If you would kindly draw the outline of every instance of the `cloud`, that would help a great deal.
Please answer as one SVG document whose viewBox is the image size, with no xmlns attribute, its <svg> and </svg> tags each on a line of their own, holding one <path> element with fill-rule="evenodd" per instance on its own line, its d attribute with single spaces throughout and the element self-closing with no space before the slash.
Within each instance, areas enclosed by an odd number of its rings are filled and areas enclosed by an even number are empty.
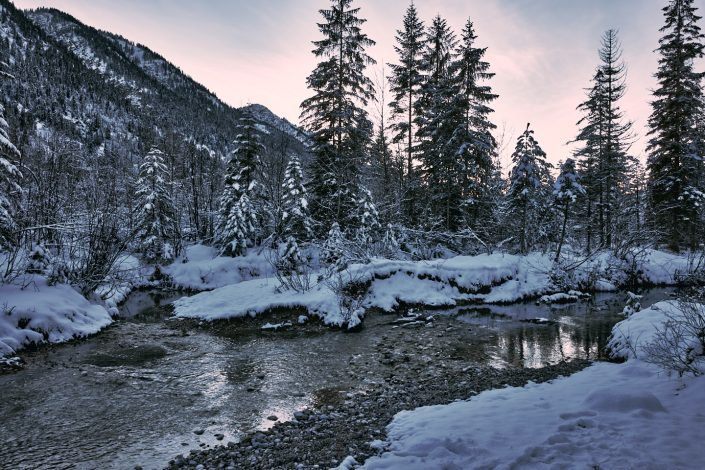
<svg viewBox="0 0 705 470">
<path fill-rule="evenodd" d="M 469 16 L 475 23 L 479 45 L 488 46 L 487 57 L 496 75 L 491 84 L 500 97 L 494 104 L 496 124 L 521 131 L 527 121 L 534 122 L 538 138 L 553 162 L 564 159 L 570 149 L 564 145 L 578 133 L 575 124 L 579 117 L 574 108 L 584 99 L 584 91 L 598 62 L 597 53 L 601 33 L 608 28 L 619 28 L 629 69 L 628 82 L 629 90 L 621 103 L 627 118 L 636 121 L 635 132 L 643 136 L 650 108 L 650 89 L 656 85 L 653 76 L 657 66 L 656 47 L 662 22 L 661 9 L 666 0 L 415 0 L 421 17 L 428 22 L 437 14 L 442 14 L 458 32 Z M 319 9 L 327 7 L 328 0 L 211 0 L 204 2 L 185 0 L 16 0 L 18 7 L 52 6 L 64 10 L 90 25 L 117 33 L 146 45 L 167 58 L 232 105 L 238 106 L 251 101 L 261 103 L 294 122 L 298 120 L 300 102 L 309 95 L 304 81 L 315 65 L 311 42 L 318 38 Z M 408 1 L 355 0 L 367 21 L 363 30 L 378 43 L 369 51 L 381 64 L 397 60 L 393 49 L 395 32 L 401 27 Z M 637 153 L 643 153 L 645 138 L 633 146 Z M 696 5 L 703 8 L 705 0 L 696 0 Z"/>
</svg>

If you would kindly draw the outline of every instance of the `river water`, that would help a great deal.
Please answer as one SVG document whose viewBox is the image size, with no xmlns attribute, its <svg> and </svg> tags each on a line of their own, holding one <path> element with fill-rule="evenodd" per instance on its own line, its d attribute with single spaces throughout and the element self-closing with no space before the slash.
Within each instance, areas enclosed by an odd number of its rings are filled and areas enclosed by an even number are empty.
<svg viewBox="0 0 705 470">
<path fill-rule="evenodd" d="M 258 327 L 269 319 L 259 319 L 250 327 L 234 322 L 205 327 L 170 318 L 162 306 L 174 299 L 156 293 L 136 292 L 121 309 L 121 320 L 94 337 L 71 344 L 50 346 L 25 354 L 26 367 L 18 372 L 0 377 L 0 468 L 83 469 L 106 468 L 160 468 L 179 453 L 236 440 L 250 431 L 268 429 L 278 420 L 290 419 L 294 412 L 322 401 L 329 390 L 354 390 L 389 373 L 373 355 L 376 346 L 387 339 L 395 316 L 370 314 L 361 333 L 346 334 L 314 324 L 276 332 L 263 332 Z M 475 351 L 471 360 L 500 367 L 536 367 L 570 358 L 601 359 L 602 349 L 624 303 L 624 294 L 600 294 L 590 301 L 566 306 L 537 306 L 531 303 L 505 306 L 474 306 L 433 313 L 444 327 L 467 331 L 466 344 Z M 645 293 L 644 306 L 667 297 L 669 290 L 654 289 Z M 363 377 L 347 371 L 351 360 L 368 365 Z"/>
</svg>

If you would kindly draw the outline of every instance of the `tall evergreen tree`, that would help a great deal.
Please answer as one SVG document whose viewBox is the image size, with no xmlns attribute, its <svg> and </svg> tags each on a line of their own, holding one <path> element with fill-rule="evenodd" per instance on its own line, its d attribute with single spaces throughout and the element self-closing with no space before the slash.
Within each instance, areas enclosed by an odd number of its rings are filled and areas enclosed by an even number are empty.
<svg viewBox="0 0 705 470">
<path fill-rule="evenodd" d="M 392 143 L 403 143 L 405 147 L 406 161 L 404 166 L 405 182 L 405 207 L 407 219 L 412 222 L 415 218 L 415 209 L 414 199 L 418 184 L 414 170 L 416 105 L 421 93 L 421 87 L 424 81 L 423 60 L 423 54 L 425 47 L 424 23 L 419 19 L 415 5 L 411 3 L 407 9 L 403 22 L 403 29 L 397 31 L 395 50 L 398 56 L 399 64 L 388 64 L 392 70 L 391 87 L 394 98 L 390 105 L 394 122 L 390 127 L 393 132 Z"/>
<path fill-rule="evenodd" d="M 697 15 L 693 0 L 671 0 L 663 10 L 666 24 L 660 29 L 663 35 L 659 43 L 659 66 L 656 76 L 659 86 L 654 92 L 653 109 L 649 121 L 651 139 L 648 146 L 649 155 L 647 163 L 649 174 L 648 186 L 652 225 L 659 233 L 660 241 L 667 244 L 675 251 L 685 247 L 694 248 L 702 241 L 704 230 L 701 213 L 705 198 L 703 174 L 702 136 L 698 129 L 698 123 L 704 119 L 704 106 L 701 82 L 705 74 L 694 70 L 696 60 L 704 56 L 703 34 L 697 22 L 702 18 Z"/>
<path fill-rule="evenodd" d="M 324 230 L 329 228 L 334 221 L 345 226 L 351 222 L 348 216 L 355 204 L 356 190 L 361 165 L 368 157 L 368 147 L 372 133 L 372 124 L 364 107 L 374 98 L 374 87 L 372 82 L 365 74 L 366 66 L 376 63 L 364 50 L 375 44 L 360 28 L 367 21 L 359 17 L 359 8 L 351 8 L 352 0 L 331 0 L 331 8 L 319 10 L 324 20 L 318 27 L 324 38 L 314 42 L 315 48 L 313 54 L 322 59 L 307 79 L 307 85 L 315 94 L 302 102 L 302 121 L 306 129 L 311 133 L 314 144 L 315 161 L 312 170 L 311 186 L 314 199 L 312 206 L 315 218 L 323 223 Z"/>
<path fill-rule="evenodd" d="M 428 30 L 426 48 L 423 59 L 426 78 L 422 88 L 423 95 L 416 104 L 420 157 L 422 169 L 426 210 L 425 224 L 429 227 L 442 228 L 454 228 L 459 218 L 454 209 L 461 205 L 461 190 L 456 178 L 459 173 L 459 162 L 454 150 L 447 145 L 455 127 L 453 117 L 453 102 L 456 92 L 451 71 L 457 40 L 444 18 L 436 16 Z"/>
<path fill-rule="evenodd" d="M 226 256 L 238 256 L 244 254 L 248 246 L 254 243 L 258 221 L 257 213 L 255 205 L 257 197 L 257 184 L 255 176 L 260 157 L 264 147 L 256 130 L 255 121 L 248 113 L 241 118 L 239 125 L 239 132 L 234 143 L 234 148 L 225 173 L 223 192 L 220 199 L 218 223 L 218 242 Z"/>
<path fill-rule="evenodd" d="M 631 131 L 632 123 L 624 120 L 624 116 L 619 106 L 619 102 L 626 92 L 625 76 L 626 68 L 622 58 L 621 46 L 615 30 L 608 30 L 603 34 L 599 55 L 601 62 L 596 71 L 586 100 L 578 107 L 585 115 L 579 122 L 581 128 L 576 140 L 583 143 L 575 155 L 581 158 L 582 176 L 586 186 L 586 198 L 585 203 L 588 245 L 588 251 L 591 247 L 593 235 L 595 233 L 601 246 L 611 247 L 615 241 L 613 236 L 618 235 L 616 228 L 619 224 L 621 203 L 629 184 L 630 169 L 634 160 L 628 153 L 632 138 Z"/>
<path fill-rule="evenodd" d="M 550 165 L 546 160 L 546 155 L 533 136 L 534 133 L 527 124 L 527 129 L 518 139 L 512 158 L 514 165 L 511 171 L 510 180 L 510 185 L 507 195 L 509 215 L 519 246 L 520 252 L 525 254 L 530 251 L 539 237 L 547 235 L 546 226 L 550 204 L 551 184 Z"/>
<path fill-rule="evenodd" d="M 4 108 L 0 103 L 0 250 L 12 247 L 17 241 L 15 235 L 16 228 L 15 217 L 16 211 L 18 207 L 21 193 L 20 180 L 22 176 L 16 165 L 20 157 L 20 152 L 10 140 L 8 134 L 8 124 L 5 118 Z"/>
<path fill-rule="evenodd" d="M 136 185 L 136 196 L 138 200 L 136 219 L 138 249 L 147 261 L 157 263 L 170 260 L 179 254 L 181 243 L 179 224 L 177 219 L 175 207 L 168 189 L 168 180 L 169 174 L 165 159 L 165 154 L 154 146 L 145 157 L 143 162 L 140 166 L 139 178 Z"/>
<path fill-rule="evenodd" d="M 497 150 L 497 144 L 491 132 L 497 127 L 488 119 L 493 110 L 488 105 L 498 97 L 485 82 L 495 75 L 489 71 L 490 64 L 483 59 L 487 48 L 476 48 L 476 37 L 472 21 L 468 20 L 464 28 L 456 59 L 450 68 L 455 82 L 455 97 L 453 101 L 453 118 L 457 121 L 448 143 L 450 150 L 454 152 L 460 164 L 459 184 L 462 192 L 462 202 L 466 216 L 466 222 L 471 226 L 483 225 L 487 220 L 492 210 L 491 180 L 494 169 L 494 160 Z"/>
</svg>

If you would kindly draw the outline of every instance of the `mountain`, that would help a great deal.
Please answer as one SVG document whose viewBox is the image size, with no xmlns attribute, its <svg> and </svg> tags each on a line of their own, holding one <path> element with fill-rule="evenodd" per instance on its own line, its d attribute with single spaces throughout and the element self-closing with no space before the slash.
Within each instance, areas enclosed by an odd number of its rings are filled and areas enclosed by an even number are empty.
<svg viewBox="0 0 705 470">
<path fill-rule="evenodd" d="M 140 159 L 154 144 L 170 156 L 170 166 L 184 211 L 198 237 L 208 236 L 212 223 L 198 220 L 212 217 L 222 177 L 222 163 L 230 152 L 237 130 L 237 124 L 244 110 L 229 106 L 166 59 L 149 48 L 112 33 L 97 30 L 56 9 L 19 10 L 8 0 L 0 0 L 0 49 L 4 70 L 16 78 L 1 82 L 11 139 L 21 149 L 25 173 L 34 173 L 35 179 L 24 183 L 37 186 L 28 195 L 28 217 L 38 218 L 29 224 L 46 225 L 64 219 L 72 204 L 85 208 L 87 202 L 80 200 L 80 192 L 99 183 L 115 189 L 109 195 L 120 208 L 130 208 L 129 193 Z M 273 153 L 297 154 L 308 160 L 306 133 L 261 105 L 251 105 L 247 108 L 254 115 L 266 147 Z M 61 154 L 62 171 L 48 174 L 47 165 L 54 165 Z M 43 202 L 47 192 L 60 191 L 56 201 Z M 38 211 L 32 210 L 32 203 L 42 206 Z"/>
</svg>

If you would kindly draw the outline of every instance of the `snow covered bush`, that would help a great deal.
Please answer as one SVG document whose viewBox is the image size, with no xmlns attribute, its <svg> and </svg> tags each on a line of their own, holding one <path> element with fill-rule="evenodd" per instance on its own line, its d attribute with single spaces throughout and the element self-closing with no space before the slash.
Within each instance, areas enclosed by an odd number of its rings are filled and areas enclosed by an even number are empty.
<svg viewBox="0 0 705 470">
<path fill-rule="evenodd" d="M 676 371 L 680 377 L 689 372 L 696 376 L 703 375 L 705 371 L 705 304 L 689 299 L 683 299 L 678 302 L 677 310 L 664 312 L 666 319 L 662 324 L 656 327 L 652 340 L 644 345 L 643 349 L 644 355 L 643 360 L 657 365 L 668 371 Z"/>
<path fill-rule="evenodd" d="M 368 290 L 369 284 L 369 279 L 365 277 L 364 271 L 358 270 L 345 269 L 329 273 L 329 277 L 325 281 L 326 286 L 333 292 L 338 303 L 339 311 L 343 321 L 343 325 L 348 329 L 353 329 L 360 325 L 364 316 L 365 309 L 364 304 L 365 296 Z"/>
<path fill-rule="evenodd" d="M 307 292 L 311 287 L 312 269 L 310 263 L 310 259 L 302 255 L 301 251 L 298 244 L 293 236 L 289 236 L 283 246 L 282 255 L 275 251 L 276 257 L 272 262 L 276 277 L 280 283 L 280 290 L 292 290 L 296 292 Z"/>
</svg>

